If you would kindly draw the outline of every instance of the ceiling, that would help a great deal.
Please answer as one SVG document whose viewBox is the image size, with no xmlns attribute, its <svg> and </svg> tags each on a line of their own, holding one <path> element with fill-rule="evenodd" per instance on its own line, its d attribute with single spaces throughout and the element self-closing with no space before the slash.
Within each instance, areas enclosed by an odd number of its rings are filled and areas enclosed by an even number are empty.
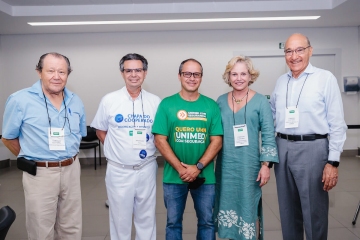
<svg viewBox="0 0 360 240">
<path fill-rule="evenodd" d="M 145 31 L 187 30 L 228 29 L 267 28 L 323 27 L 329 27 L 360 26 L 360 0 L 236 0 L 217 0 L 213 1 L 207 0 L 176 0 L 170 1 L 160 0 L 32 0 L 0 0 L 0 34 L 24 34 L 47 33 L 100 32 Z M 322 16 L 317 20 L 283 21 L 232 22 L 206 23 L 173 23 L 110 25 L 64 26 L 31 26 L 26 23 L 44 21 L 48 22 L 81 21 L 106 21 L 139 20 L 183 19 L 224 18 L 274 17 L 287 17 L 290 16 Z"/>
</svg>

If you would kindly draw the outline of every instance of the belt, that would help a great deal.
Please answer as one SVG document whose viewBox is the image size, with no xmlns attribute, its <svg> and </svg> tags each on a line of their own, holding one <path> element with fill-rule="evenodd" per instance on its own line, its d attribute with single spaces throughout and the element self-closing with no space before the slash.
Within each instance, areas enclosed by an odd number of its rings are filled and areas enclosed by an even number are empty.
<svg viewBox="0 0 360 240">
<path fill-rule="evenodd" d="M 127 165 L 118 163 L 113 161 L 109 159 L 107 159 L 109 164 L 110 164 L 117 167 L 121 168 L 137 170 L 143 169 L 142 168 L 150 163 L 156 159 L 157 158 L 152 158 L 150 159 L 149 159 L 139 164 L 133 165 Z"/>
<path fill-rule="evenodd" d="M 317 139 L 323 139 L 328 137 L 328 134 L 323 135 L 319 134 L 315 134 L 299 135 L 288 135 L 280 133 L 277 133 L 277 136 L 281 138 L 286 139 L 290 141 L 313 141 Z"/>
<path fill-rule="evenodd" d="M 75 160 L 77 156 L 77 153 L 74 157 L 60 161 L 36 161 L 37 168 L 38 167 L 62 167 L 71 165 Z"/>
</svg>

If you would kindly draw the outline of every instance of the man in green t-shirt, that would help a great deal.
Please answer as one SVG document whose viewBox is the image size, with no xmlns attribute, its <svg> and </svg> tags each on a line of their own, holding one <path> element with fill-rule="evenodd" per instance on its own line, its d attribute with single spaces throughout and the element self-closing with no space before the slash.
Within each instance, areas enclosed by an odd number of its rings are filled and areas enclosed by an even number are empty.
<svg viewBox="0 0 360 240">
<path fill-rule="evenodd" d="M 215 240 L 214 224 L 212 214 L 214 204 L 215 190 L 215 185 L 214 165 L 213 160 L 222 146 L 222 138 L 223 132 L 220 111 L 215 101 L 199 93 L 198 89 L 202 80 L 203 71 L 202 66 L 196 59 L 187 59 L 180 64 L 178 76 L 181 83 L 181 92 L 166 98 L 159 104 L 152 130 L 155 135 L 155 145 L 166 160 L 164 168 L 163 186 L 164 192 L 164 200 L 167 211 L 166 240 L 178 240 L 182 239 L 182 221 L 188 193 L 189 189 L 194 202 L 194 206 L 198 220 L 197 240 Z M 200 185 L 203 180 L 204 184 Z"/>
</svg>

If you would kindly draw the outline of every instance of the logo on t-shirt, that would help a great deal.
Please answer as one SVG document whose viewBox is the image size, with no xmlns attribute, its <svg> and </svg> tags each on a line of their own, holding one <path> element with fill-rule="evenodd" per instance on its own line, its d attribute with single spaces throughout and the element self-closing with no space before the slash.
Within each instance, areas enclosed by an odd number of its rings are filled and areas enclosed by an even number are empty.
<svg viewBox="0 0 360 240">
<path fill-rule="evenodd" d="M 121 114 L 117 114 L 115 117 L 115 121 L 118 123 L 123 121 L 123 115 Z"/>
<path fill-rule="evenodd" d="M 179 110 L 177 114 L 177 117 L 181 120 L 185 120 L 187 117 L 187 112 L 184 110 Z"/>
<path fill-rule="evenodd" d="M 146 150 L 141 150 L 139 154 L 139 157 L 142 159 L 146 158 L 147 154 Z"/>
<path fill-rule="evenodd" d="M 178 119 L 183 120 L 194 120 L 207 121 L 207 113 L 205 112 L 195 112 L 197 111 L 192 112 L 188 112 L 184 110 L 181 110 L 177 112 L 177 115 Z"/>
</svg>

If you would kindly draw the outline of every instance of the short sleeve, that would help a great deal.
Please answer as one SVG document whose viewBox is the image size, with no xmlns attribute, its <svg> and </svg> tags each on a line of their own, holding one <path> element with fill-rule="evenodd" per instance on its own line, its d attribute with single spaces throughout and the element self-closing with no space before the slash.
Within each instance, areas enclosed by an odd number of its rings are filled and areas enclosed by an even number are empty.
<svg viewBox="0 0 360 240">
<path fill-rule="evenodd" d="M 106 109 L 106 103 L 105 98 L 103 98 L 100 103 L 96 114 L 90 126 L 102 131 L 107 131 L 108 129 L 109 124 L 107 118 L 108 120 L 108 115 Z"/>
<path fill-rule="evenodd" d="M 8 99 L 6 103 L 3 118 L 2 134 L 3 138 L 9 139 L 13 139 L 18 138 L 20 134 L 20 130 L 23 120 L 23 111 L 22 111 L 18 101 L 17 101 L 15 96 L 11 95 Z"/>
<path fill-rule="evenodd" d="M 218 136 L 223 135 L 223 129 L 222 125 L 221 114 L 220 109 L 217 103 L 215 101 L 212 108 L 213 110 L 213 112 L 211 122 L 210 130 L 209 135 L 212 136 Z"/>
<path fill-rule="evenodd" d="M 86 117 L 85 108 L 84 110 L 84 105 L 82 105 L 82 114 L 80 118 L 80 129 L 81 135 L 82 137 L 86 137 L 87 135 Z"/>
<path fill-rule="evenodd" d="M 169 129 L 168 125 L 169 125 L 166 108 L 165 105 L 166 105 L 165 101 L 162 101 L 159 106 L 156 113 L 154 123 L 152 127 L 152 133 L 154 134 L 158 134 L 166 136 L 169 136 Z"/>
</svg>

